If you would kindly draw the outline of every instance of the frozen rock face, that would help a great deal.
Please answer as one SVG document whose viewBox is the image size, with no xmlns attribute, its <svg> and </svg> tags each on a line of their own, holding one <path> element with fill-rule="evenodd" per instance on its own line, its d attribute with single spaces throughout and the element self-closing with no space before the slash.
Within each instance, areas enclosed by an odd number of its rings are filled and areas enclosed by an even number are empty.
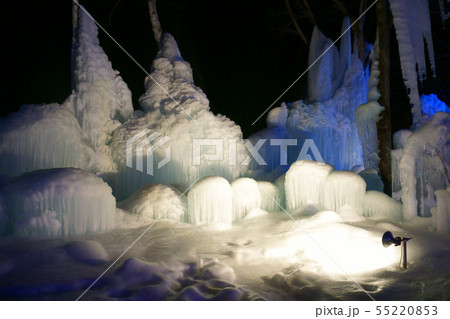
<svg viewBox="0 0 450 319">
<path fill-rule="evenodd" d="M 187 212 L 187 201 L 186 196 L 182 195 L 179 191 L 169 186 L 160 184 L 152 184 L 144 187 L 135 192 L 129 199 L 118 203 L 118 207 L 131 213 L 139 215 L 139 220 L 145 222 L 149 222 L 156 219 L 169 219 L 179 221 L 184 221 L 187 216 L 185 216 L 185 212 Z"/>
<path fill-rule="evenodd" d="M 430 216 L 430 211 L 431 207 L 435 206 L 434 190 L 445 189 L 449 186 L 447 173 L 448 169 L 448 165 L 443 158 L 443 150 L 449 139 L 449 135 L 446 124 L 449 118 L 449 114 L 442 112 L 437 112 L 429 122 L 409 136 L 401 154 L 398 167 L 398 171 L 393 171 L 394 175 L 398 174 L 402 191 L 401 198 L 403 205 L 403 218 L 409 219 L 415 216 Z"/>
<path fill-rule="evenodd" d="M 111 157 L 111 152 L 108 146 L 111 142 L 113 131 L 125 121 L 131 117 L 133 112 L 131 93 L 126 84 L 114 69 L 100 45 L 98 38 L 98 30 L 93 19 L 83 10 L 79 10 L 79 31 L 78 46 L 74 76 L 75 76 L 75 89 L 72 95 L 65 101 L 65 106 L 74 113 L 81 127 L 83 138 L 96 152 L 96 160 L 100 171 L 112 171 L 116 169 Z"/>
<path fill-rule="evenodd" d="M 7 212 L 12 223 L 14 234 L 21 236 L 61 236 L 80 235 L 100 231 L 105 231 L 113 228 L 116 205 L 111 188 L 98 177 L 83 170 L 70 168 L 41 170 L 21 175 L 4 186 L 3 190 Z"/>
<path fill-rule="evenodd" d="M 233 198 L 232 188 L 226 179 L 216 176 L 209 176 L 211 177 L 206 177 L 197 182 L 190 190 L 188 194 L 188 205 L 189 223 L 196 225 L 206 225 L 220 223 L 231 225 L 233 218 L 232 198 Z"/>
<path fill-rule="evenodd" d="M 323 186 L 329 174 L 335 169 L 330 165 L 312 161 L 305 161 L 294 162 L 286 174 L 285 181 L 286 204 L 288 211 L 295 211 L 311 205 L 320 210 L 323 206 Z"/>
<path fill-rule="evenodd" d="M 11 176 L 16 176 L 29 171 L 59 167 L 71 167 L 87 169 L 93 169 L 94 151 L 84 142 L 79 124 L 73 114 L 58 104 L 50 104 L 48 105 L 25 105 L 19 111 L 4 118 L 0 118 L 0 174 Z"/>
<path fill-rule="evenodd" d="M 370 218 L 387 218 L 397 220 L 402 220 L 402 206 L 400 202 L 393 199 L 387 195 L 381 192 L 377 191 L 367 191 L 367 192 L 364 198 L 363 211 L 363 216 Z"/>
<path fill-rule="evenodd" d="M 232 197 L 233 209 L 233 222 L 238 221 L 244 218 L 252 209 L 261 207 L 261 197 L 260 190 L 258 184 L 254 179 L 248 178 L 241 178 L 234 180 L 231 184 L 233 199 Z"/>
<path fill-rule="evenodd" d="M 350 207 L 360 214 L 362 214 L 364 197 L 366 190 L 366 184 L 362 177 L 361 177 L 356 173 L 349 171 L 335 171 L 328 175 L 323 185 L 323 206 L 327 209 L 335 211 L 339 213 L 342 207 Z"/>
<path fill-rule="evenodd" d="M 146 93 L 140 97 L 140 104 L 146 113 L 141 117 L 131 119 L 115 131 L 112 145 L 115 161 L 118 165 L 120 178 L 122 182 L 116 192 L 120 199 L 128 197 L 133 192 L 143 186 L 152 183 L 176 184 L 185 188 L 200 177 L 215 175 L 232 180 L 242 175 L 247 169 L 247 165 L 241 165 L 247 154 L 242 138 L 241 128 L 223 115 L 214 115 L 209 109 L 209 101 L 203 92 L 193 84 L 191 66 L 183 60 L 174 39 L 170 34 L 164 33 L 161 42 L 162 48 L 153 62 L 151 76 L 145 80 Z M 126 164 L 126 145 L 146 129 L 151 130 L 136 140 L 129 146 L 132 153 L 132 166 Z M 140 158 L 144 162 L 144 166 L 155 166 L 152 172 L 136 169 L 136 162 Z M 141 157 L 136 150 L 138 146 L 144 149 Z M 168 159 L 165 165 L 159 165 Z"/>
</svg>

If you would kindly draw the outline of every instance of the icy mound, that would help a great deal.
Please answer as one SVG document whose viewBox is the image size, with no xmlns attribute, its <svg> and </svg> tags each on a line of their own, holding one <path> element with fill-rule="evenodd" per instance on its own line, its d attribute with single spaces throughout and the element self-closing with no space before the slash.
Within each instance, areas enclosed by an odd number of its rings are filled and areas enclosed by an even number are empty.
<svg viewBox="0 0 450 319">
<path fill-rule="evenodd" d="M 231 224 L 233 219 L 232 198 L 232 188 L 226 179 L 216 176 L 212 176 L 204 178 L 196 183 L 190 190 L 188 194 L 188 205 L 189 223 L 196 225 L 205 225 L 217 223 Z"/>
<path fill-rule="evenodd" d="M 102 245 L 98 242 L 90 240 L 85 240 L 83 241 L 78 241 L 67 243 L 64 247 L 66 252 L 73 258 L 78 261 L 91 265 L 103 264 L 107 262 L 109 258 L 108 254 Z"/>
<path fill-rule="evenodd" d="M 339 213 L 340 209 L 345 206 L 349 206 L 361 214 L 362 214 L 364 197 L 366 190 L 366 184 L 362 177 L 355 173 L 350 171 L 333 171 L 326 179 L 323 185 L 323 201 L 322 203 L 325 208 L 335 211 Z"/>
<path fill-rule="evenodd" d="M 364 217 L 383 217 L 398 220 L 402 220 L 402 207 L 401 203 L 393 199 L 387 195 L 381 192 L 375 191 L 368 191 L 364 197 L 363 212 Z"/>
<path fill-rule="evenodd" d="M 139 220 L 145 222 L 160 218 L 165 219 L 169 219 L 179 221 L 183 221 L 187 210 L 187 202 L 186 197 L 177 190 L 169 186 L 160 184 L 156 184 L 143 187 L 136 192 L 128 199 L 117 204 L 119 208 L 129 211 L 130 213 L 139 215 Z"/>
<path fill-rule="evenodd" d="M 209 109 L 209 101 L 203 92 L 193 84 L 191 66 L 182 59 L 175 41 L 170 34 L 164 33 L 162 39 L 162 48 L 153 62 L 151 76 L 145 81 L 146 93 L 140 97 L 140 104 L 146 113 L 143 117 L 130 120 L 116 130 L 112 145 L 115 160 L 119 167 L 120 178 L 122 182 L 116 192 L 121 199 L 130 196 L 132 192 L 149 183 L 177 184 L 186 187 L 200 177 L 216 175 L 232 180 L 242 175 L 247 167 L 241 164 L 248 154 L 242 141 L 242 133 L 239 126 L 221 114 L 215 116 Z M 129 156 L 126 160 L 126 150 L 128 144 Z M 141 167 L 138 161 L 143 162 Z"/>
<path fill-rule="evenodd" d="M 5 118 L 0 118 L 0 174 L 15 176 L 34 170 L 62 167 L 71 167 L 87 169 L 91 169 L 92 150 L 83 141 L 81 129 L 74 115 L 63 107 L 57 104 L 47 105 L 25 105 L 17 112 L 12 114 Z"/>
<path fill-rule="evenodd" d="M 323 193 L 323 185 L 329 174 L 333 171 L 333 167 L 330 165 L 313 161 L 299 161 L 292 164 L 286 175 L 285 180 L 286 204 L 288 210 L 293 211 L 303 208 L 309 205 L 315 206 L 319 208 L 324 206 L 322 205 Z"/>
<path fill-rule="evenodd" d="M 258 185 L 261 196 L 261 209 L 268 211 L 281 211 L 284 205 L 283 200 L 285 195 L 280 190 L 275 184 L 269 182 L 263 181 L 257 181 Z"/>
<path fill-rule="evenodd" d="M 83 137 L 92 148 L 96 151 L 97 161 L 101 171 L 110 171 L 115 169 L 111 156 L 109 146 L 114 130 L 133 115 L 133 109 L 130 90 L 112 66 L 108 58 L 99 44 L 97 27 L 93 19 L 84 10 L 79 10 L 79 33 L 76 63 L 74 74 L 75 90 L 65 103 L 67 108 L 74 113 L 82 129 Z"/>
<path fill-rule="evenodd" d="M 261 207 L 261 197 L 260 190 L 257 183 L 254 179 L 248 178 L 240 178 L 235 180 L 231 184 L 232 193 L 233 197 L 232 199 L 233 211 L 233 222 L 238 221 L 244 218 L 253 208 L 257 208 Z"/>
<path fill-rule="evenodd" d="M 93 232 L 109 230 L 114 226 L 115 202 L 111 188 L 98 177 L 83 170 L 70 168 L 63 168 L 59 169 L 42 170 L 24 174 L 8 183 L 4 188 L 4 193 L 7 211 L 10 218 L 13 222 L 13 230 L 15 234 L 22 236 L 60 236 L 79 235 Z"/>
</svg>

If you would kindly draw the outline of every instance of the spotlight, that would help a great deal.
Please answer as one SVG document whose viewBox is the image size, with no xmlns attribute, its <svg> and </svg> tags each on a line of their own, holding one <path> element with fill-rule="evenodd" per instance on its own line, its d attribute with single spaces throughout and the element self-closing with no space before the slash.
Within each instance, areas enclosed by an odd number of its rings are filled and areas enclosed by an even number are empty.
<svg viewBox="0 0 450 319">
<path fill-rule="evenodd" d="M 382 239 L 382 243 L 385 248 L 386 248 L 392 245 L 397 246 L 401 245 L 401 252 L 400 267 L 406 269 L 407 267 L 407 241 L 408 241 L 413 238 L 399 237 L 394 237 L 392 233 L 389 231 L 387 231 L 383 234 Z"/>
</svg>

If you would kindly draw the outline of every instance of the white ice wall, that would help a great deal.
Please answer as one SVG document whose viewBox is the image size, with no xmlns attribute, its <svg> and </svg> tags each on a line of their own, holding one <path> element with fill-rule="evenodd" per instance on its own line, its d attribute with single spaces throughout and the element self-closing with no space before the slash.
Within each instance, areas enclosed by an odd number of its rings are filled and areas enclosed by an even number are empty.
<svg viewBox="0 0 450 319">
<path fill-rule="evenodd" d="M 3 189 L 7 213 L 12 223 L 15 234 L 22 236 L 62 236 L 79 235 L 112 229 L 114 225 L 116 204 L 111 188 L 98 177 L 83 170 L 70 168 L 62 168 L 58 169 L 41 170 L 24 174 L 10 181 Z"/>
</svg>

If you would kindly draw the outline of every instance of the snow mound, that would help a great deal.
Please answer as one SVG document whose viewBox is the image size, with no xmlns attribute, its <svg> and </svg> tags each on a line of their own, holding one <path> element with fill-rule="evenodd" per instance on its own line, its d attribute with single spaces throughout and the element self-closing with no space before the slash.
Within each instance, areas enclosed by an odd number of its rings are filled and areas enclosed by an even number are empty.
<svg viewBox="0 0 450 319">
<path fill-rule="evenodd" d="M 385 194 L 381 192 L 377 191 L 367 191 L 367 192 L 364 198 L 363 211 L 363 215 L 366 217 L 384 217 L 396 220 L 402 220 L 402 207 L 401 203 L 397 201 Z"/>
<path fill-rule="evenodd" d="M 241 176 L 247 170 L 247 166 L 241 164 L 248 155 L 242 139 L 242 133 L 240 127 L 223 115 L 215 115 L 210 111 L 208 99 L 201 89 L 195 86 L 192 79 L 192 70 L 188 62 L 182 59 L 175 41 L 170 34 L 164 33 L 161 41 L 162 47 L 152 65 L 151 77 L 147 77 L 145 83 L 146 93 L 141 96 L 139 102 L 145 113 L 143 117 L 131 119 L 115 131 L 112 145 L 115 161 L 118 165 L 121 183 L 116 191 L 120 200 L 126 198 L 142 186 L 152 183 L 175 184 L 186 188 L 198 178 L 209 176 L 221 176 L 229 180 L 233 180 Z M 147 163 L 147 170 L 138 169 L 137 160 Z M 138 135 L 148 129 L 148 134 Z M 158 168 L 149 170 L 149 166 Z M 127 147 L 129 151 L 127 160 Z"/>
<path fill-rule="evenodd" d="M 105 249 L 99 242 L 90 240 L 85 240 L 81 241 L 70 242 L 63 246 L 67 254 L 76 260 L 90 265 L 104 264 L 109 261 L 109 256 Z"/>
<path fill-rule="evenodd" d="M 190 190 L 187 197 L 188 199 L 188 205 L 189 223 L 196 225 L 206 225 L 218 223 L 228 224 L 231 225 L 233 217 L 232 200 L 232 189 L 228 181 L 222 177 L 214 176 L 206 177 L 197 182 Z"/>
<path fill-rule="evenodd" d="M 78 235 L 112 229 L 114 225 L 115 209 L 115 199 L 109 186 L 96 176 L 83 170 L 71 168 L 58 168 L 60 169 L 41 170 L 24 174 L 14 179 L 4 187 L 5 204 L 9 217 L 14 223 L 13 228 L 15 234 L 22 236 L 63 236 Z"/>
<path fill-rule="evenodd" d="M 239 221 L 245 217 L 253 208 L 257 208 L 261 207 L 261 197 L 260 190 L 257 183 L 254 179 L 248 178 L 240 178 L 235 180 L 231 184 L 232 194 L 233 196 L 232 200 L 233 210 L 233 222 Z"/>
<path fill-rule="evenodd" d="M 293 163 L 286 174 L 285 179 L 286 204 L 289 211 L 294 211 L 309 205 L 320 207 L 322 207 L 323 191 L 323 185 L 329 174 L 333 171 L 333 167 L 330 165 L 313 161 L 304 160 Z"/>
<path fill-rule="evenodd" d="M 81 129 L 76 119 L 72 113 L 57 103 L 48 105 L 24 105 L 19 111 L 4 118 L 0 118 L 0 174 L 15 176 L 35 170 L 62 167 L 72 167 L 86 169 L 91 169 L 92 150 L 83 141 Z"/>
<path fill-rule="evenodd" d="M 129 199 L 118 203 L 118 207 L 138 216 L 140 221 L 147 222 L 158 218 L 175 220 L 178 221 L 183 221 L 187 210 L 187 201 L 186 196 L 182 195 L 179 191 L 172 187 L 160 184 L 152 184 L 144 187 L 135 192 Z"/>
<path fill-rule="evenodd" d="M 351 171 L 333 171 L 326 179 L 323 185 L 323 206 L 338 213 L 342 207 L 347 205 L 351 207 L 361 214 L 362 214 L 364 197 L 366 190 L 366 184 L 363 178 L 358 175 L 358 174 Z"/>
</svg>

